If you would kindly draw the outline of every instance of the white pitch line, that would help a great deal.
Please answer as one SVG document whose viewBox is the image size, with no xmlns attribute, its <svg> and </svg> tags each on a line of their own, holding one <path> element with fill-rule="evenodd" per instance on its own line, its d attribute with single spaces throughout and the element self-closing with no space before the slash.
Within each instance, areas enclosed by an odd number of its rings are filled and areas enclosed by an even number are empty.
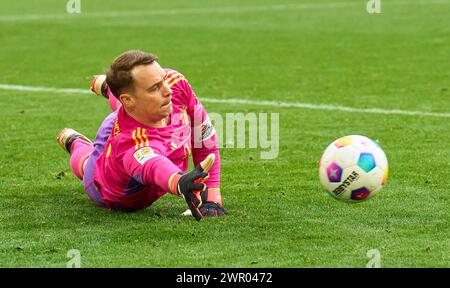
<svg viewBox="0 0 450 288">
<path fill-rule="evenodd" d="M 360 2 L 347 2 L 315 3 L 291 4 L 281 4 L 254 6 L 244 6 L 205 8 L 182 8 L 151 10 L 132 10 L 96 12 L 83 12 L 83 9 L 80 14 L 70 14 L 66 13 L 52 14 L 6 15 L 0 16 L 0 22 L 30 21 L 49 20 L 70 20 L 90 18 L 106 18 L 123 17 L 144 16 L 161 15 L 165 16 L 186 14 L 189 15 L 193 14 L 234 13 L 260 12 L 263 11 L 289 11 L 313 9 L 331 9 L 344 8 L 361 7 L 361 9 L 366 9 L 367 0 Z M 407 5 L 413 7 L 416 5 L 450 4 L 449 0 L 431 0 L 427 1 L 420 1 L 416 2 L 408 1 L 401 1 L 384 3 L 381 5 Z"/>
<path fill-rule="evenodd" d="M 346 106 L 342 106 L 326 104 L 315 104 L 299 102 L 285 102 L 267 101 L 263 100 L 259 101 L 252 100 L 236 99 L 223 99 L 205 98 L 201 98 L 202 101 L 207 102 L 215 103 L 238 104 L 249 105 L 270 106 L 275 107 L 298 108 L 314 110 L 320 110 L 339 111 L 359 113 L 385 114 L 390 115 L 397 115 L 420 116 L 441 117 L 450 118 L 450 113 L 427 112 L 419 111 L 413 111 L 396 109 L 388 110 L 390 109 L 372 108 L 357 108 Z"/>
<path fill-rule="evenodd" d="M 14 85 L 4 84 L 0 84 L 0 89 L 3 90 L 23 91 L 40 92 L 60 93 L 79 94 L 92 94 L 91 90 L 72 88 L 58 88 L 46 87 L 30 86 Z"/>
<path fill-rule="evenodd" d="M 231 104 L 250 105 L 272 107 L 297 108 L 313 110 L 318 110 L 339 111 L 357 113 L 370 113 L 375 114 L 396 115 L 419 116 L 446 118 L 450 118 L 450 113 L 442 112 L 443 113 L 435 112 L 411 111 L 410 110 L 371 108 L 357 108 L 346 106 L 342 106 L 326 104 L 317 104 L 298 102 L 284 102 L 261 100 L 257 101 L 255 100 L 239 99 L 231 98 L 227 99 L 207 98 L 202 98 L 199 99 L 203 102 Z M 90 90 L 74 88 L 57 88 L 49 87 L 27 86 L 18 85 L 0 84 L 0 90 L 21 91 L 58 93 L 63 94 L 93 94 Z"/>
</svg>

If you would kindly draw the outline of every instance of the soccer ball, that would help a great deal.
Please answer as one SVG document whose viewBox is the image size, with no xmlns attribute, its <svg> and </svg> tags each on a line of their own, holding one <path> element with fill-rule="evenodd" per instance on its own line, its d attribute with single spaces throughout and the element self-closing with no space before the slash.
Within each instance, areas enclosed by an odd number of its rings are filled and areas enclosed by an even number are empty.
<svg viewBox="0 0 450 288">
<path fill-rule="evenodd" d="M 332 197 L 341 201 L 348 202 L 360 202 L 369 199 L 379 192 L 386 183 L 388 175 L 388 162 L 384 152 L 378 143 L 364 136 L 354 135 L 350 135 L 338 139 L 330 144 L 326 149 L 320 161 L 319 168 L 320 181 Z"/>
</svg>

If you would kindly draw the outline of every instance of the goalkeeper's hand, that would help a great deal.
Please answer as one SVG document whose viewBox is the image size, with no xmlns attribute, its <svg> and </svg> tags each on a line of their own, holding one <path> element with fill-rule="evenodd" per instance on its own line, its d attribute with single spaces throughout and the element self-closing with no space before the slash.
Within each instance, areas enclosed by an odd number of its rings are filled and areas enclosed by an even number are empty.
<svg viewBox="0 0 450 288">
<path fill-rule="evenodd" d="M 214 198 L 216 197 L 207 197 L 213 195 L 209 195 L 208 196 L 209 192 L 213 192 L 213 190 L 209 191 L 208 187 L 205 190 L 201 192 L 201 197 L 203 205 L 200 208 L 200 213 L 205 217 L 223 216 L 228 215 L 228 213 L 219 203 L 212 201 L 208 201 L 208 199 Z"/>
<path fill-rule="evenodd" d="M 194 170 L 188 173 L 182 175 L 179 180 L 177 186 L 177 190 L 178 194 L 184 198 L 191 212 L 193 217 L 198 221 L 202 219 L 202 214 L 199 209 L 202 205 L 202 198 L 200 194 L 201 192 L 206 190 L 206 186 L 203 182 L 207 179 L 209 170 L 212 166 L 215 160 L 215 154 L 209 154 Z"/>
</svg>

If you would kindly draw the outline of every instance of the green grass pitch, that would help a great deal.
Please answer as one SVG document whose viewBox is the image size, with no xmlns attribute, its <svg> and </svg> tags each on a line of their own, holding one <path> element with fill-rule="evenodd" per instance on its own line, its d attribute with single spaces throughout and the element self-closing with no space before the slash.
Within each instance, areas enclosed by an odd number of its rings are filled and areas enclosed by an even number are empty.
<svg viewBox="0 0 450 288">
<path fill-rule="evenodd" d="M 380 250 L 382 267 L 450 267 L 449 215 L 450 113 L 450 1 L 418 1 L 382 0 L 382 14 L 367 14 L 365 0 L 245 1 L 131 1 L 81 0 L 81 15 L 66 14 L 66 1 L 47 0 L 35 1 L 18 0 L 0 4 L 0 84 L 46 87 L 88 89 L 91 76 L 105 71 L 114 57 L 125 50 L 138 49 L 156 53 L 162 65 L 179 70 L 188 78 L 199 98 L 262 100 L 346 106 L 355 108 L 431 112 L 442 116 L 366 113 L 243 104 L 203 102 L 207 110 L 224 115 L 229 112 L 280 113 L 280 153 L 276 160 L 260 160 L 261 149 L 221 149 L 223 205 L 232 213 L 229 217 L 196 222 L 179 214 L 185 209 L 185 202 L 168 194 L 146 210 L 135 213 L 109 212 L 96 207 L 86 196 L 79 181 L 70 172 L 68 158 L 54 140 L 63 127 L 71 127 L 93 138 L 109 107 L 103 99 L 86 94 L 0 89 L 0 267 L 66 267 L 68 249 L 80 250 L 82 267 L 365 267 L 369 259 L 366 254 L 371 248 Z M 322 188 L 318 176 L 318 163 L 323 150 L 332 141 L 347 134 L 362 134 L 378 140 L 386 152 L 390 166 L 388 185 L 375 197 L 364 203 L 350 205 L 333 200 Z"/>
</svg>

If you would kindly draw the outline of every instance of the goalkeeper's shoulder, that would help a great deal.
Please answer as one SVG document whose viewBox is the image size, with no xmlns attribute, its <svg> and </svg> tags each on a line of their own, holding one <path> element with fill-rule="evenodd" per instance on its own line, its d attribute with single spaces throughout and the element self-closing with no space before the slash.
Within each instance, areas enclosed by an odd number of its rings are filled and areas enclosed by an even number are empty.
<svg viewBox="0 0 450 288">
<path fill-rule="evenodd" d="M 164 68 L 165 74 L 165 79 L 170 88 L 171 87 L 175 86 L 177 83 L 181 82 L 185 82 L 188 83 L 187 79 L 186 78 L 183 74 L 176 70 L 169 68 Z"/>
</svg>

